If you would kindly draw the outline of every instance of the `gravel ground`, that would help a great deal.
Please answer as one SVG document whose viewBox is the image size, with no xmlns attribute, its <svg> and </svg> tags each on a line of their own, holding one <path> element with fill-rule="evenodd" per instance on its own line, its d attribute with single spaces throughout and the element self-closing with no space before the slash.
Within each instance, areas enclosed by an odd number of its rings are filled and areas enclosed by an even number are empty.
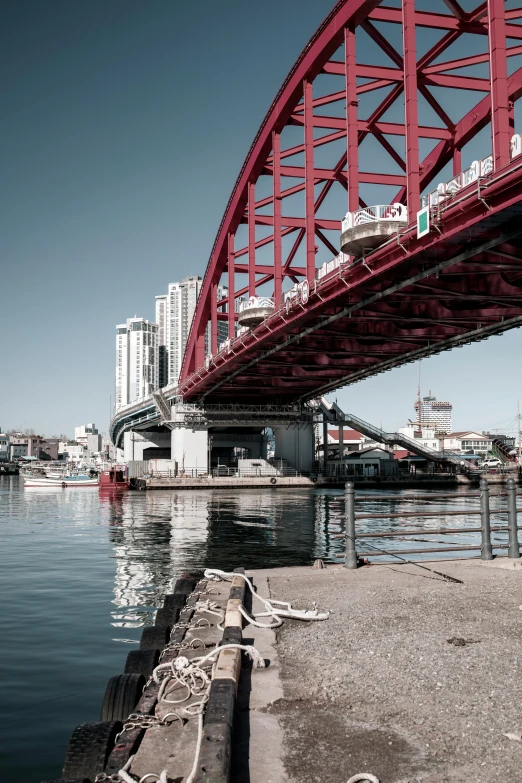
<svg viewBox="0 0 522 783">
<path fill-rule="evenodd" d="M 377 775 L 382 783 L 478 783 L 522 782 L 522 742 L 505 737 L 505 733 L 522 734 L 522 589 L 522 571 L 483 567 L 476 561 L 441 563 L 433 567 L 464 580 L 464 585 L 452 584 L 412 566 L 369 566 L 354 572 L 335 565 L 321 571 L 310 568 L 275 569 L 258 572 L 268 577 L 272 597 L 309 609 L 315 601 L 319 610 L 330 610 L 330 619 L 320 623 L 287 622 L 278 633 L 277 649 L 281 661 L 284 696 L 270 707 L 284 729 L 284 761 L 290 783 L 345 783 L 353 774 L 366 771 Z"/>
</svg>

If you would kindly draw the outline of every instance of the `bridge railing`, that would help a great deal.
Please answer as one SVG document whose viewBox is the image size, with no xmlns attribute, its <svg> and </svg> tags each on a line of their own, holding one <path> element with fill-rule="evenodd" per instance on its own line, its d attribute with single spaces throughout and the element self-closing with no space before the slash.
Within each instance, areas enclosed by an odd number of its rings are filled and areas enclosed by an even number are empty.
<svg viewBox="0 0 522 783">
<path fill-rule="evenodd" d="M 254 308 L 274 308 L 274 301 L 271 297 L 266 297 L 251 296 L 247 300 L 241 301 L 238 308 L 238 312 L 242 312 Z"/>
<path fill-rule="evenodd" d="M 439 494 L 409 495 L 388 495 L 368 494 L 355 496 L 353 482 L 348 482 L 345 487 L 345 533 L 333 534 L 333 537 L 344 537 L 346 541 L 345 553 L 338 556 L 344 558 L 345 568 L 354 569 L 361 565 L 360 558 L 389 556 L 399 559 L 412 555 L 448 554 L 458 552 L 479 552 L 481 560 L 493 560 L 495 550 L 507 550 L 509 558 L 518 559 L 520 555 L 518 532 L 522 527 L 518 526 L 518 512 L 522 510 L 517 508 L 517 488 L 513 478 L 507 480 L 505 493 L 495 493 L 492 497 L 507 498 L 506 508 L 490 508 L 490 495 L 488 481 L 483 478 L 480 482 L 480 493 L 461 492 Z M 470 507 L 461 506 L 454 509 L 430 510 L 416 510 L 396 513 L 388 512 L 356 513 L 355 506 L 357 502 L 396 501 L 409 501 L 436 502 L 443 498 L 447 499 L 480 501 Z M 415 529 L 406 529 L 399 525 L 394 531 L 357 532 L 356 523 L 374 521 L 379 525 L 388 520 L 431 519 L 441 520 L 448 517 L 474 516 L 480 517 L 480 527 L 419 527 Z M 415 541 L 424 542 L 424 536 L 465 535 L 474 534 L 479 543 L 458 543 L 443 547 L 387 549 L 379 542 L 379 546 L 367 542 L 368 551 L 357 547 L 358 541 L 388 538 L 410 538 Z M 507 525 L 491 526 L 490 519 L 492 515 L 507 515 Z M 494 533 L 507 533 L 507 544 L 491 538 Z"/>
<path fill-rule="evenodd" d="M 399 203 L 395 203 L 391 205 L 381 205 L 371 206 L 352 212 L 348 212 L 342 222 L 342 232 L 348 230 L 357 226 L 380 221 L 390 221 L 407 223 L 407 210 L 405 206 Z"/>
</svg>

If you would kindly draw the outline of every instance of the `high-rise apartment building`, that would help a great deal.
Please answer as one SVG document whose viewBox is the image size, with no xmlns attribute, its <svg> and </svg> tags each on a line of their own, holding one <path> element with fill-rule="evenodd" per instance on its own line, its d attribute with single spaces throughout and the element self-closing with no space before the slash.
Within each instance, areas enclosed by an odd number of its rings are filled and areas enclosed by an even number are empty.
<svg viewBox="0 0 522 783">
<path fill-rule="evenodd" d="M 155 319 L 158 326 L 158 384 L 160 388 L 166 386 L 168 382 L 168 361 L 167 338 L 168 304 L 168 295 L 160 295 L 155 297 L 156 303 L 156 315 Z"/>
<path fill-rule="evenodd" d="M 218 351 L 220 346 L 228 337 L 228 320 L 217 320 L 217 341 Z M 211 322 L 209 321 L 205 334 L 205 357 L 212 353 L 211 346 Z M 217 298 L 218 302 L 228 296 L 228 288 L 221 286 L 217 286 Z M 228 306 L 225 304 L 218 307 L 218 312 L 224 313 L 228 313 Z"/>
<path fill-rule="evenodd" d="M 158 381 L 159 387 L 177 383 L 181 370 L 184 354 L 203 281 L 200 276 L 190 276 L 179 282 L 169 284 L 167 294 L 156 296 L 156 321 L 158 325 Z M 218 320 L 218 347 L 228 336 L 228 324 L 226 320 Z M 205 355 L 211 352 L 211 331 L 209 322 L 205 334 Z M 223 286 L 217 286 L 217 296 L 218 302 L 226 297 L 229 290 Z M 219 312 L 227 313 L 227 304 L 219 306 Z"/>
<path fill-rule="evenodd" d="M 148 395 L 158 387 L 158 325 L 142 318 L 128 318 L 125 324 L 121 324 L 116 327 L 116 409 Z"/>
<path fill-rule="evenodd" d="M 419 413 L 419 400 L 414 405 L 417 416 L 417 422 L 423 427 L 431 428 L 437 432 L 441 432 L 448 433 L 452 431 L 452 406 L 451 402 L 437 401 L 430 391 L 429 395 L 421 399 Z"/>
<path fill-rule="evenodd" d="M 168 384 L 177 383 L 180 373 L 185 349 L 202 284 L 202 278 L 198 276 L 190 276 L 178 283 L 169 283 L 167 296 L 166 341 L 168 360 Z"/>
</svg>

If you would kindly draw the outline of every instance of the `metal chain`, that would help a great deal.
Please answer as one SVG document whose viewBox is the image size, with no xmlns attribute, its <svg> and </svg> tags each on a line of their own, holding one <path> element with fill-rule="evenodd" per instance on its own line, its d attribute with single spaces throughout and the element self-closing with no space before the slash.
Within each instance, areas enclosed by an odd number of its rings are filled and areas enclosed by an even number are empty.
<svg viewBox="0 0 522 783">
<path fill-rule="evenodd" d="M 136 713 L 131 713 L 124 724 L 120 733 L 116 736 L 115 743 L 117 745 L 122 734 L 126 731 L 130 731 L 137 728 L 144 730 L 154 727 L 161 726 L 167 726 L 177 720 L 184 726 L 184 719 L 176 712 L 170 712 L 162 718 L 160 718 L 154 715 L 148 715 Z"/>
</svg>

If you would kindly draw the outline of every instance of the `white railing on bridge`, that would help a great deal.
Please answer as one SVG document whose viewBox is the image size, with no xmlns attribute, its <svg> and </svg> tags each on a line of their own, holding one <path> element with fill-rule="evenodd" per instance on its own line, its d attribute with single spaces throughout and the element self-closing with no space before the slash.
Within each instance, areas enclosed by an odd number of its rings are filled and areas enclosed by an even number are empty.
<svg viewBox="0 0 522 783">
<path fill-rule="evenodd" d="M 227 339 L 219 344 L 219 347 L 218 352 L 220 352 L 224 351 L 228 353 L 230 350 L 232 342 L 231 338 L 227 338 Z"/>
<path fill-rule="evenodd" d="M 342 222 L 342 232 L 364 224 L 382 221 L 390 221 L 407 223 L 407 210 L 405 206 L 399 203 L 395 203 L 391 205 L 381 205 L 371 206 L 352 212 L 348 212 Z"/>
<path fill-rule="evenodd" d="M 332 259 L 322 264 L 322 266 L 317 269 L 316 274 L 316 278 L 320 280 L 321 279 L 332 272 L 337 269 L 342 265 L 348 263 L 350 258 L 349 255 L 344 253 L 345 252 L 341 252 Z"/>
<path fill-rule="evenodd" d="M 274 308 L 274 301 L 272 298 L 268 297 L 251 296 L 250 298 L 239 303 L 238 312 L 243 312 L 250 309 L 257 308 Z"/>
<path fill-rule="evenodd" d="M 436 189 L 428 194 L 422 197 L 421 202 L 423 208 L 428 207 L 434 207 L 453 197 L 457 192 L 483 177 L 487 177 L 493 173 L 493 156 L 490 155 L 481 160 L 476 160 L 472 162 L 469 168 L 457 175 L 447 182 L 438 184 Z"/>
</svg>

